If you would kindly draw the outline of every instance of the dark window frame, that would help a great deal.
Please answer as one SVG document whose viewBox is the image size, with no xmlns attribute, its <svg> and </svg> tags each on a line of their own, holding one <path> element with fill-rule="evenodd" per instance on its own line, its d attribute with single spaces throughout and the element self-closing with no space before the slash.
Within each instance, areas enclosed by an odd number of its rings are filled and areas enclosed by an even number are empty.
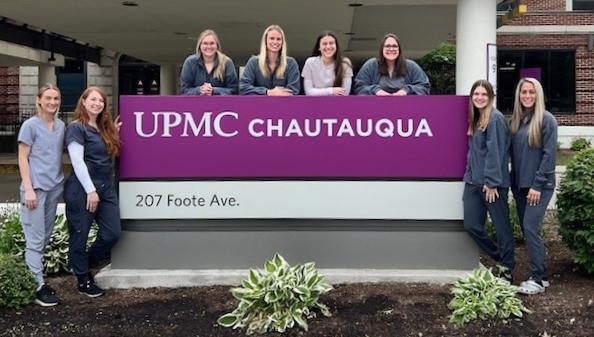
<svg viewBox="0 0 594 337">
<path fill-rule="evenodd" d="M 566 115 L 572 115 L 576 113 L 577 102 L 576 87 L 576 49 L 510 49 L 500 48 L 498 51 L 498 83 L 497 94 L 499 98 L 498 103 L 502 112 L 507 113 L 511 113 L 515 91 L 515 87 L 520 78 L 519 73 L 519 69 L 524 68 L 530 68 L 526 61 L 527 57 L 536 57 L 537 53 L 545 54 L 546 64 L 541 65 L 543 71 L 541 81 L 545 94 L 545 105 L 547 109 L 555 114 Z M 569 102 L 569 107 L 563 107 L 563 105 L 552 105 L 550 96 L 553 89 L 558 81 L 554 77 L 554 72 L 550 71 L 559 69 L 552 66 L 553 60 L 553 56 L 563 56 L 563 53 L 568 54 L 570 60 L 569 69 L 565 70 L 570 72 L 564 74 L 571 77 L 568 81 L 572 84 L 567 90 L 570 94 L 568 98 Z M 509 75 L 502 73 L 503 62 L 506 59 L 515 59 L 519 59 L 519 64 L 515 65 L 513 87 L 509 82 Z M 502 88 L 502 81 L 504 84 L 505 88 Z M 510 94 L 511 96 L 511 105 L 510 102 Z"/>
<path fill-rule="evenodd" d="M 594 11 L 594 0 L 585 0 L 580 1 L 572 0 L 572 10 L 575 11 L 586 11 L 590 12 Z M 576 6 L 576 3 L 580 4 Z"/>
</svg>

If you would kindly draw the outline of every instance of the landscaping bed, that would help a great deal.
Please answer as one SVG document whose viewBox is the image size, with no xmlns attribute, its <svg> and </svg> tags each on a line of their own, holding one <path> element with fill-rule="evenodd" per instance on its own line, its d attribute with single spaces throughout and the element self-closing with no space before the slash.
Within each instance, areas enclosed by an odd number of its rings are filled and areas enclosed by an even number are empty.
<svg viewBox="0 0 594 337">
<path fill-rule="evenodd" d="M 405 284 L 401 283 L 357 284 L 336 285 L 335 289 L 320 299 L 331 309 L 332 317 L 326 318 L 321 315 L 308 321 L 309 332 L 293 327 L 284 336 L 350 336 L 356 337 L 442 336 L 594 336 L 594 278 L 579 272 L 574 267 L 571 253 L 560 240 L 556 230 L 549 220 L 546 232 L 551 287 L 543 294 L 532 297 L 521 297 L 525 306 L 534 312 L 520 319 L 512 319 L 506 323 L 474 322 L 461 328 L 449 323 L 450 311 L 447 306 L 452 297 L 450 293 L 451 285 Z M 83 336 L 87 337 L 130 336 L 138 337 L 161 336 L 243 336 L 244 332 L 221 327 L 216 322 L 218 317 L 233 310 L 238 303 L 229 292 L 229 287 L 220 286 L 172 289 L 159 288 L 124 290 L 109 290 L 103 298 L 90 299 L 76 292 L 74 276 L 49 277 L 49 282 L 57 291 L 62 301 L 60 306 L 43 308 L 33 304 L 17 311 L 0 308 L 0 336 Z M 529 275 L 525 248 L 521 244 L 516 250 L 517 268 L 514 277 L 520 282 Z M 488 259 L 482 257 L 483 264 L 493 265 Z M 276 332 L 264 336 L 283 336 Z"/>
</svg>

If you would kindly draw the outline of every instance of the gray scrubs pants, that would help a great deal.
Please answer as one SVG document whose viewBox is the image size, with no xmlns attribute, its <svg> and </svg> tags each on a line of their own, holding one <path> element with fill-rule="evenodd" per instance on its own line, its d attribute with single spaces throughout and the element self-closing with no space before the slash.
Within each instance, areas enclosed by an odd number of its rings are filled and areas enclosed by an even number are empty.
<svg viewBox="0 0 594 337">
<path fill-rule="evenodd" d="M 509 220 L 508 193 L 508 188 L 498 188 L 499 197 L 492 203 L 488 203 L 485 199 L 485 194 L 482 190 L 483 186 L 477 186 L 466 183 L 464 189 L 463 195 L 464 217 L 464 229 L 473 239 L 481 249 L 497 262 L 511 271 L 513 271 L 515 264 L 514 254 L 515 242 L 512 227 Z M 493 242 L 487 234 L 485 227 L 487 216 L 487 211 L 491 217 L 496 233 L 497 243 Z"/>
<path fill-rule="evenodd" d="M 35 278 L 40 287 L 44 282 L 43 273 L 44 269 L 43 264 L 43 257 L 46 247 L 50 240 L 53 230 L 55 222 L 57 206 L 63 190 L 63 184 L 61 183 L 53 189 L 49 191 L 36 189 L 37 205 L 36 209 L 29 209 L 24 206 L 24 191 L 20 191 L 21 205 L 21 222 L 26 243 L 25 256 L 25 261 Z"/>
<path fill-rule="evenodd" d="M 542 190 L 540 201 L 537 205 L 533 206 L 528 205 L 527 200 L 527 196 L 529 188 L 514 189 L 512 191 L 517 206 L 519 218 L 529 258 L 529 265 L 532 278 L 537 281 L 542 281 L 543 278 L 547 279 L 547 270 L 545 261 L 546 255 L 544 243 L 541 234 L 542 223 L 548 205 L 552 197 L 554 190 Z"/>
</svg>

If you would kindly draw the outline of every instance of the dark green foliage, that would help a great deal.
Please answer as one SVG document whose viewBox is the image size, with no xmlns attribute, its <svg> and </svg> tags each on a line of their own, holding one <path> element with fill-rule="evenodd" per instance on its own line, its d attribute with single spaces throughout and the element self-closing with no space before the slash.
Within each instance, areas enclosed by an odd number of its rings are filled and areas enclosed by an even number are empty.
<svg viewBox="0 0 594 337">
<path fill-rule="evenodd" d="M 44 272 L 49 275 L 70 271 L 68 260 L 68 242 L 69 234 L 68 227 L 64 214 L 56 216 L 54 228 L 49 242 L 44 254 Z M 0 219 L 3 219 L 0 223 L 0 253 L 9 254 L 20 257 L 24 256 L 25 248 L 25 240 L 20 219 L 19 210 L 16 208 L 4 209 L 0 214 Z M 89 234 L 88 246 L 95 240 L 97 233 L 97 226 L 93 225 Z"/>
<path fill-rule="evenodd" d="M 514 235 L 516 242 L 523 242 L 523 236 L 515 202 L 510 198 L 509 205 L 509 212 L 510 222 L 512 226 Z M 496 240 L 496 234 L 495 229 L 489 216 L 486 224 L 486 228 L 487 234 L 492 238 L 490 239 Z"/>
<path fill-rule="evenodd" d="M 455 45 L 448 43 L 442 43 L 420 59 L 419 64 L 429 77 L 431 84 L 431 93 L 437 95 L 455 94 L 456 50 Z"/>
<path fill-rule="evenodd" d="M 21 256 L 24 254 L 25 242 L 19 215 L 17 209 L 5 209 L 0 216 L 0 254 L 9 254 L 17 256 Z"/>
<path fill-rule="evenodd" d="M 575 139 L 571 142 L 570 149 L 573 151 L 580 151 L 591 147 L 591 143 L 589 140 L 580 137 Z"/>
<path fill-rule="evenodd" d="M 1 253 L 0 256 L 0 307 L 4 307 L 17 309 L 32 302 L 35 297 L 36 282 L 32 274 L 31 274 L 21 258 L 13 255 Z"/>
<path fill-rule="evenodd" d="M 565 175 L 560 184 L 559 191 L 557 198 L 557 205 L 560 224 L 559 231 L 563 238 L 563 240 L 575 253 L 575 263 L 589 273 L 594 275 L 594 149 L 590 148 L 579 152 L 568 166 Z"/>
</svg>

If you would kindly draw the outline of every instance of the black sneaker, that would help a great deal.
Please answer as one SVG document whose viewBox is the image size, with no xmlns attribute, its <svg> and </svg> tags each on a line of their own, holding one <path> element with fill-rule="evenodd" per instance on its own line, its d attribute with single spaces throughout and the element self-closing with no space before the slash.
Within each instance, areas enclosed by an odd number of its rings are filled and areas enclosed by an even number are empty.
<svg viewBox="0 0 594 337">
<path fill-rule="evenodd" d="M 503 279 L 511 284 L 513 284 L 513 280 L 514 281 L 512 272 L 507 268 L 501 265 L 497 265 L 496 268 L 495 272 L 495 276 Z"/>
<path fill-rule="evenodd" d="M 87 279 L 85 282 L 81 283 L 78 284 L 78 289 L 80 293 L 88 296 L 89 297 L 93 298 L 101 296 L 105 294 L 105 291 L 90 280 Z"/>
<path fill-rule="evenodd" d="M 35 303 L 41 306 L 46 307 L 55 306 L 59 304 L 59 300 L 57 296 L 55 295 L 55 291 L 50 287 L 44 284 L 36 293 Z"/>
</svg>

